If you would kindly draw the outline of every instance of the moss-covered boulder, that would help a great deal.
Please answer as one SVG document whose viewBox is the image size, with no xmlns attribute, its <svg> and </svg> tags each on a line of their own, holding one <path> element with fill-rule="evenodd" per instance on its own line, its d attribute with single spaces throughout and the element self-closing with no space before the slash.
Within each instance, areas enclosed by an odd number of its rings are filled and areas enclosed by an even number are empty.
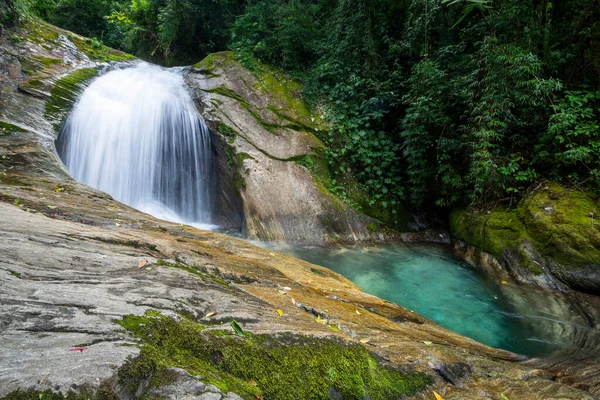
<svg viewBox="0 0 600 400">
<path fill-rule="evenodd" d="M 301 97 L 301 85 L 275 69 L 256 62 L 249 68 L 244 67 L 232 52 L 222 52 L 210 55 L 189 69 L 186 79 L 195 95 L 198 107 L 213 130 L 217 144 L 223 148 L 227 156 L 221 159 L 218 169 L 221 173 L 220 182 L 234 181 L 234 189 L 220 188 L 227 193 L 218 204 L 231 204 L 232 190 L 241 200 L 245 232 L 250 238 L 317 245 L 375 240 L 380 240 L 379 222 L 356 211 L 350 203 L 340 199 L 328 189 L 329 176 L 325 158 L 325 146 L 317 136 L 328 128 L 320 114 L 310 111 Z"/>
<path fill-rule="evenodd" d="M 516 208 L 497 207 L 490 211 L 456 210 L 451 214 L 450 221 L 451 230 L 454 237 L 490 254 L 498 260 L 500 264 L 520 280 L 532 282 L 561 289 L 562 284 L 578 290 L 600 294 L 600 222 L 598 218 L 599 199 L 590 194 L 574 189 L 567 189 L 556 183 L 548 183 L 521 200 Z"/>
</svg>

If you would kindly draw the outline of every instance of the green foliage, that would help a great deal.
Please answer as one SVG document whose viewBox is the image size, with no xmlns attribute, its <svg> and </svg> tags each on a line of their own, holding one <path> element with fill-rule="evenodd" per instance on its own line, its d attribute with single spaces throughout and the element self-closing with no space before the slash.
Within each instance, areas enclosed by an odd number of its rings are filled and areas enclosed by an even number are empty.
<svg viewBox="0 0 600 400">
<path fill-rule="evenodd" d="M 564 87 L 599 86 L 600 53 L 594 45 L 600 36 L 598 21 L 600 3 L 589 0 L 526 2 L 522 0 L 371 1 L 356 0 L 287 2 L 262 0 L 249 5 L 234 26 L 232 47 L 240 54 L 249 54 L 282 67 L 304 81 L 304 97 L 323 110 L 333 127 L 325 137 L 333 191 L 338 183 L 358 178 L 372 199 L 370 204 L 392 209 L 404 200 L 417 207 L 430 205 L 447 206 L 465 201 L 514 200 L 534 182 L 549 175 L 548 163 L 557 161 L 563 167 L 557 177 L 592 183 L 588 176 L 597 176 L 597 130 L 593 122 L 599 115 L 588 106 L 566 107 L 559 101 Z M 572 70 L 584 68 L 586 74 L 574 80 Z M 299 43 L 285 39 L 291 32 L 303 40 Z M 278 17 L 298 9 L 293 18 Z M 588 104 L 594 103 L 597 99 L 587 96 Z"/>
<path fill-rule="evenodd" d="M 550 117 L 548 128 L 542 137 L 541 145 L 538 146 L 540 159 L 553 166 L 555 176 L 566 176 L 574 183 L 584 183 L 590 181 L 596 187 L 600 187 L 600 91 L 580 91 L 567 91 L 563 97 L 559 99 L 553 107 L 555 113 Z"/>
<path fill-rule="evenodd" d="M 596 0 L 342 0 L 91 0 L 32 0 L 34 12 L 57 24 L 95 38 L 84 48 L 99 55 L 104 43 L 165 64 L 196 62 L 208 53 L 229 48 L 258 75 L 266 77 L 264 63 L 279 67 L 303 86 L 291 87 L 281 73 L 264 83 L 298 103 L 308 102 L 311 108 L 297 117 L 286 114 L 295 128 L 315 131 L 328 147 L 325 156 L 328 171 L 321 171 L 330 191 L 347 200 L 356 192 L 369 199 L 361 207 L 376 209 L 393 216 L 402 212 L 402 201 L 414 207 L 450 206 L 461 203 L 495 201 L 516 202 L 520 195 L 539 180 L 549 178 L 583 184 L 600 191 L 598 120 L 600 101 L 600 3 Z M 24 0 L 10 0 L 0 7 L 0 17 L 14 20 L 25 13 Z M 315 129 L 324 119 L 332 129 Z M 360 189 L 349 189 L 348 182 L 359 181 Z M 318 115 L 314 126 L 304 121 Z M 208 60 L 201 67 L 210 72 Z"/>
<path fill-rule="evenodd" d="M 28 15 L 28 4 L 27 0 L 3 0 L 0 3 L 0 33 L 3 26 L 4 27 L 9 27 L 17 23 Z"/>
</svg>

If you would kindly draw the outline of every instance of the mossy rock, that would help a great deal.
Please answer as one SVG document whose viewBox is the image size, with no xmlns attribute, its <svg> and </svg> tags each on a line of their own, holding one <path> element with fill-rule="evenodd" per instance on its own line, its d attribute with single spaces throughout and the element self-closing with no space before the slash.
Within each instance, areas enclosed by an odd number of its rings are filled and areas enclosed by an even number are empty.
<svg viewBox="0 0 600 400">
<path fill-rule="evenodd" d="M 600 205 L 599 200 L 585 193 L 575 190 L 566 189 L 555 183 L 551 183 L 543 190 L 537 192 L 521 201 L 517 211 L 530 236 L 536 239 L 538 246 L 543 254 L 552 258 L 561 264 L 576 267 L 583 267 L 591 264 L 600 267 Z"/>
<path fill-rule="evenodd" d="M 575 189 L 568 189 L 552 182 L 522 199 L 516 208 L 497 207 L 489 211 L 455 210 L 450 214 L 450 228 L 454 237 L 491 254 L 505 264 L 517 262 L 535 274 L 542 273 L 541 267 L 547 267 L 551 274 L 571 287 L 585 291 L 600 292 L 600 222 L 598 218 L 599 200 L 592 195 L 583 193 Z M 527 249 L 532 246 L 540 257 L 536 259 Z"/>
<path fill-rule="evenodd" d="M 15 134 L 27 132 L 28 131 L 24 129 L 12 124 L 6 122 L 0 121 L 0 137 L 3 136 L 9 136 L 13 134 Z"/>
<path fill-rule="evenodd" d="M 398 398 L 421 391 L 432 382 L 432 378 L 419 372 L 398 370 L 384 365 L 362 345 L 349 345 L 330 339 L 320 339 L 291 335 L 277 337 L 251 334 L 236 335 L 232 331 L 215 331 L 195 322 L 186 320 L 180 321 L 149 311 L 145 316 L 126 316 L 120 323 L 130 333 L 141 340 L 143 344 L 140 357 L 129 360 L 119 373 L 121 385 L 132 394 L 138 390 L 140 382 L 150 382 L 147 390 L 171 383 L 173 377 L 169 375 L 169 367 L 181 368 L 196 376 L 201 376 L 204 383 L 212 384 L 225 392 L 233 392 L 247 399 L 261 398 L 282 400 L 289 399 L 383 399 Z"/>
<path fill-rule="evenodd" d="M 266 108 L 285 122 L 277 126 L 272 126 L 267 122 L 254 110 L 247 106 L 247 110 L 252 111 L 262 125 L 266 125 L 270 131 L 279 127 L 284 127 L 300 131 L 313 132 L 326 129 L 325 123 L 319 115 L 311 112 L 302 98 L 302 88 L 301 84 L 277 69 L 262 63 L 254 59 L 250 62 L 243 65 L 233 52 L 225 51 L 210 54 L 204 59 L 191 67 L 193 72 L 200 73 L 209 77 L 218 77 L 232 69 L 244 68 L 250 71 L 255 79 L 252 85 L 252 89 L 259 93 L 266 99 L 268 104 Z M 248 104 L 240 94 L 224 87 L 218 87 L 211 91 L 237 100 L 244 104 Z"/>
<path fill-rule="evenodd" d="M 45 116 L 53 125 L 58 130 L 80 94 L 85 87 L 92 79 L 98 75 L 98 68 L 84 68 L 73 71 L 69 74 L 58 79 L 54 84 L 49 101 L 46 103 Z"/>
</svg>

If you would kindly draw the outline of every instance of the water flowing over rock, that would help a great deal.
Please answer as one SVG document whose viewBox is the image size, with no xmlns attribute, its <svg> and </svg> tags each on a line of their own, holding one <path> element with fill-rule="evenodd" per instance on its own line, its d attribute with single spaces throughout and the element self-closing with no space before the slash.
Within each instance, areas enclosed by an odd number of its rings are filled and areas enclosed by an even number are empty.
<svg viewBox="0 0 600 400">
<path fill-rule="evenodd" d="M 74 178 L 93 187 L 107 192 L 118 200 L 138 209 L 167 220 L 192 224 L 210 224 L 215 182 L 210 137 L 204 122 L 199 118 L 193 103 L 185 88 L 182 75 L 176 70 L 169 70 L 143 63 L 134 67 L 112 71 L 93 81 L 76 104 L 59 137 L 58 152 Z"/>
</svg>

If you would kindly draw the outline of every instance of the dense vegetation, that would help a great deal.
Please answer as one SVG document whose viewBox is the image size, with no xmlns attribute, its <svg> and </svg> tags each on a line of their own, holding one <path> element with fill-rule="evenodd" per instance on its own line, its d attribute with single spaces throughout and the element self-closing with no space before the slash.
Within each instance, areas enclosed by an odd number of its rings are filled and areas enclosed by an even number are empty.
<svg viewBox="0 0 600 400">
<path fill-rule="evenodd" d="M 109 45 L 165 64 L 190 63 L 213 51 L 232 48 L 248 66 L 255 59 L 277 66 L 304 83 L 304 98 L 333 124 L 324 140 L 330 145 L 327 155 L 332 175 L 331 187 L 342 186 L 349 177 L 359 180 L 379 206 L 394 209 L 401 201 L 414 207 L 449 206 L 459 203 L 491 201 L 513 202 L 519 195 L 545 178 L 594 190 L 600 189 L 600 1 L 596 0 L 123 0 L 32 0 L 28 11 L 60 26 L 93 37 Z M 26 9 L 23 0 L 7 0 L 0 8 L 1 23 L 7 25 Z"/>
</svg>

